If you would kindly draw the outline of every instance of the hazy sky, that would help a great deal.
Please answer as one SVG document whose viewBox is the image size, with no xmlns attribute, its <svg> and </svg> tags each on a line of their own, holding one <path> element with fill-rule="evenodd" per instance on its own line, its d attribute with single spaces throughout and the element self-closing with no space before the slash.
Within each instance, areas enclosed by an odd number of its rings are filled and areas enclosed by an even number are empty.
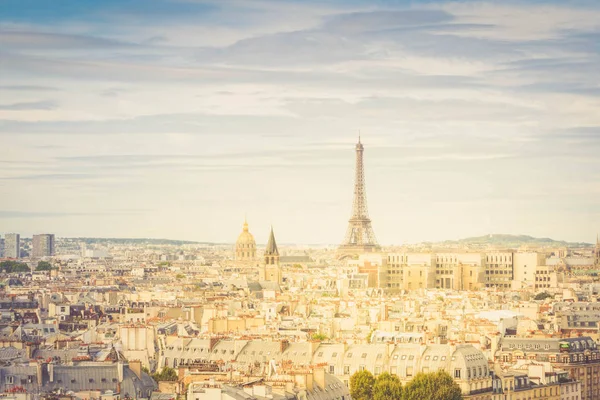
<svg viewBox="0 0 600 400">
<path fill-rule="evenodd" d="M 279 242 L 338 243 L 343 238 L 352 206 L 354 153 L 357 131 L 361 129 L 364 146 L 369 209 L 377 238 L 384 244 L 458 238 L 489 233 L 515 233 L 592 242 L 600 228 L 600 5 L 597 1 L 510 2 L 302 1 L 84 0 L 63 1 L 5 0 L 0 2 L 0 233 L 15 231 L 24 234 L 54 232 L 59 236 L 150 237 L 230 242 L 238 237 L 245 213 L 258 242 L 265 242 L 272 223 Z"/>
</svg>

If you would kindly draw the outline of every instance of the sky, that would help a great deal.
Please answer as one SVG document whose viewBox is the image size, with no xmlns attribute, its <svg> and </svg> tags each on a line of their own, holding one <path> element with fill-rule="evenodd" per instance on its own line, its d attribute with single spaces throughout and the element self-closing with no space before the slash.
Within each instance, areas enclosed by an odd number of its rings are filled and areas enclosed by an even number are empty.
<svg viewBox="0 0 600 400">
<path fill-rule="evenodd" d="M 265 243 L 272 224 L 279 243 L 338 243 L 343 239 L 352 207 L 355 144 L 359 130 L 365 147 L 365 168 L 369 210 L 377 240 L 385 245 L 460 238 L 495 233 L 527 234 L 564 240 L 594 242 L 600 225 L 600 3 L 596 1 L 439 1 L 97 0 L 3 0 L 0 4 L 0 232 L 51 233 L 65 237 L 146 237 L 234 243 L 246 216 L 258 243 Z"/>
</svg>

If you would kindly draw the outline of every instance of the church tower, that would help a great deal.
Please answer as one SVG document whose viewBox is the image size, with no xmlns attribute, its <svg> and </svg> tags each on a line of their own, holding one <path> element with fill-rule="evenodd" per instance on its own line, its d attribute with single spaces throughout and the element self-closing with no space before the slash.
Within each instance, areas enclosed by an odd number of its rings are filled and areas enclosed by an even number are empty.
<svg viewBox="0 0 600 400">
<path fill-rule="evenodd" d="M 282 284 L 282 277 L 281 270 L 279 264 L 279 253 L 274 235 L 273 228 L 271 227 L 270 235 L 268 241 L 267 245 L 265 249 L 264 258 L 264 262 L 263 267 L 260 272 L 260 280 L 264 281 L 273 282 L 278 284 Z"/>
</svg>

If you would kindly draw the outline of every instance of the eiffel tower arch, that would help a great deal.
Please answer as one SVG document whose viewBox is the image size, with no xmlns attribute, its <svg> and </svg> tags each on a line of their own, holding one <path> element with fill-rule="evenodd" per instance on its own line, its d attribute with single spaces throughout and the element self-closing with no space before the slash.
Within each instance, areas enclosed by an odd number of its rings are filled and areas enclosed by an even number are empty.
<svg viewBox="0 0 600 400">
<path fill-rule="evenodd" d="M 363 157 L 364 149 L 359 137 L 358 143 L 356 145 L 356 161 L 355 174 L 354 197 L 352 215 L 349 221 L 345 237 L 338 249 L 338 255 L 342 258 L 369 252 L 375 252 L 381 249 L 376 239 L 368 214 L 366 194 Z"/>
</svg>

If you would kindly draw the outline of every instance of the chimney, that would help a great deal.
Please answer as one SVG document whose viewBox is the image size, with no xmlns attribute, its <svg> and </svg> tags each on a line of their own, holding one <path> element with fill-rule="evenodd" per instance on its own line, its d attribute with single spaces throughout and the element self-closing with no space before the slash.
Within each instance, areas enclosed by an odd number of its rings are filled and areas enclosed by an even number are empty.
<svg viewBox="0 0 600 400">
<path fill-rule="evenodd" d="M 281 339 L 280 346 L 280 352 L 283 353 L 289 346 L 289 341 L 286 339 L 282 340 Z"/>
<path fill-rule="evenodd" d="M 39 387 L 43 385 L 43 364 L 40 362 L 38 362 L 36 366 L 37 383 Z"/>
<path fill-rule="evenodd" d="M 118 361 L 117 364 L 117 366 L 118 380 L 120 384 L 123 380 L 123 375 L 124 377 L 123 370 L 123 363 L 122 361 Z"/>
<path fill-rule="evenodd" d="M 325 369 L 323 368 L 315 368 L 313 371 L 314 382 L 319 388 L 324 389 L 326 388 L 325 379 Z"/>
<path fill-rule="evenodd" d="M 313 375 L 312 373 L 308 373 L 305 375 L 306 385 L 306 389 L 307 391 L 311 391 L 314 390 L 314 382 Z"/>
<path fill-rule="evenodd" d="M 141 379 L 142 369 L 141 361 L 139 360 L 131 360 L 133 361 L 129 361 L 129 369 L 134 372 L 136 376 L 140 379 Z"/>
</svg>

